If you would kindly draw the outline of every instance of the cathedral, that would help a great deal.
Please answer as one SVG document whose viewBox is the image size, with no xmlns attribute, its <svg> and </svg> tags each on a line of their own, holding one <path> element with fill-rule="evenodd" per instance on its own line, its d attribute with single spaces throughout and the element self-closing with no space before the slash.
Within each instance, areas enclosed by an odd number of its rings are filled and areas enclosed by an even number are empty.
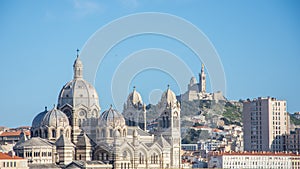
<svg viewBox="0 0 300 169">
<path fill-rule="evenodd" d="M 122 113 L 113 108 L 113 106 L 101 113 L 101 109 L 97 92 L 95 88 L 83 78 L 83 65 L 77 53 L 77 57 L 73 65 L 74 75 L 73 79 L 69 82 L 65 84 L 59 93 L 57 105 L 55 104 L 51 110 L 46 109 L 35 116 L 32 122 L 31 133 L 31 138 L 27 138 L 25 134 L 21 133 L 20 140 L 14 147 L 16 155 L 26 158 L 31 168 L 113 168 L 117 169 L 158 168 L 180 168 L 181 162 L 180 152 L 181 148 L 180 121 L 180 104 L 177 100 L 173 91 L 168 87 L 166 91 L 162 94 L 160 102 L 158 104 L 158 129 L 153 133 L 147 132 L 146 110 L 146 106 L 143 102 L 141 95 L 134 89 L 128 96 L 127 101 L 125 101 Z"/>
</svg>

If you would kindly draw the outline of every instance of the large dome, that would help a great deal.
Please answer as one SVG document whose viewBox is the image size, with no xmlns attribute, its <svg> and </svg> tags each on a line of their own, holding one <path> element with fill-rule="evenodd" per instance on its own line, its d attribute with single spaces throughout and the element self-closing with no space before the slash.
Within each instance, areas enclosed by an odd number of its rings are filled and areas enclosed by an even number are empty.
<svg viewBox="0 0 300 169">
<path fill-rule="evenodd" d="M 99 101 L 98 99 L 98 95 L 94 87 L 86 81 L 83 79 L 73 79 L 73 80 L 69 82 L 64 86 L 60 92 L 59 96 L 58 101 L 59 106 L 64 106 L 62 105 L 68 104 L 74 107 L 81 104 L 86 106 L 89 107 L 90 107 L 95 104 L 98 105 Z"/>
<path fill-rule="evenodd" d="M 110 109 L 103 112 L 100 117 L 99 124 L 101 126 L 109 127 L 110 126 L 114 128 L 118 126 L 122 127 L 125 126 L 125 120 L 122 114 L 118 112 L 114 109 L 111 106 Z"/>
<path fill-rule="evenodd" d="M 100 107 L 99 104 L 99 100 L 98 95 L 94 87 L 89 83 L 83 79 L 82 75 L 83 67 L 82 63 L 79 58 L 77 58 L 74 63 L 73 67 L 74 71 L 74 76 L 73 80 L 72 80 L 65 85 L 63 87 L 60 92 L 58 100 L 58 107 L 61 107 L 67 104 L 73 107 L 74 107 L 81 104 L 85 106 L 86 107 L 91 107 L 94 105 L 96 105 Z"/>
<path fill-rule="evenodd" d="M 61 111 L 56 108 L 56 106 L 54 106 L 54 108 L 46 113 L 41 123 L 42 126 L 55 127 L 65 127 L 69 126 L 69 121 L 66 115 Z"/>
<path fill-rule="evenodd" d="M 46 109 L 42 112 L 41 112 L 37 115 L 35 117 L 32 122 L 32 128 L 36 128 L 40 127 L 40 126 L 45 115 L 48 111 L 47 112 L 47 107 L 44 108 Z"/>
</svg>

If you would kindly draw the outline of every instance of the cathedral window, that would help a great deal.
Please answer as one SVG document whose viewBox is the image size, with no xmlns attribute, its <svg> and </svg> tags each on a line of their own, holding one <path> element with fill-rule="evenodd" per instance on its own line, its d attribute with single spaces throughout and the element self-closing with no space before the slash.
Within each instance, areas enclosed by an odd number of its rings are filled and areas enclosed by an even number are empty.
<svg viewBox="0 0 300 169">
<path fill-rule="evenodd" d="M 81 119 L 78 120 L 79 127 L 81 127 L 81 123 L 82 123 Z"/>
<path fill-rule="evenodd" d="M 69 132 L 70 131 L 66 130 L 66 137 L 69 138 Z"/>
<path fill-rule="evenodd" d="M 127 152 L 125 150 L 123 153 L 123 159 L 126 159 L 127 157 Z"/>
<path fill-rule="evenodd" d="M 139 157 L 139 164 L 142 164 L 142 154 L 140 152 Z"/>
<path fill-rule="evenodd" d="M 110 129 L 110 137 L 113 137 L 113 131 L 114 130 Z"/>
<path fill-rule="evenodd" d="M 52 137 L 55 138 L 56 138 L 56 132 L 54 128 L 52 131 Z"/>
<path fill-rule="evenodd" d="M 144 164 L 144 156 L 141 152 L 139 155 L 139 164 Z"/>
<path fill-rule="evenodd" d="M 169 126 L 169 117 L 167 115 L 166 120 L 166 128 L 170 127 Z"/>
<path fill-rule="evenodd" d="M 105 129 L 102 129 L 101 136 L 102 137 L 104 138 L 106 134 L 105 133 Z"/>
<path fill-rule="evenodd" d="M 45 136 L 45 138 L 48 138 L 48 132 L 47 128 L 44 132 Z"/>
<path fill-rule="evenodd" d="M 103 160 L 103 153 L 99 153 L 99 160 Z"/>
</svg>

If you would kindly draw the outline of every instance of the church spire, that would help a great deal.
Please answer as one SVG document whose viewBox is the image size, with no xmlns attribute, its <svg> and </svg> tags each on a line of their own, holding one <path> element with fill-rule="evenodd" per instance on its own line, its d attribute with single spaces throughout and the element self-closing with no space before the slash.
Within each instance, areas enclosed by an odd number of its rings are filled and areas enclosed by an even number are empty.
<svg viewBox="0 0 300 169">
<path fill-rule="evenodd" d="M 74 79 L 79 79 L 83 77 L 83 66 L 81 60 L 79 58 L 79 49 L 75 50 L 77 51 L 77 57 L 75 61 L 73 66 L 74 74 Z"/>
</svg>

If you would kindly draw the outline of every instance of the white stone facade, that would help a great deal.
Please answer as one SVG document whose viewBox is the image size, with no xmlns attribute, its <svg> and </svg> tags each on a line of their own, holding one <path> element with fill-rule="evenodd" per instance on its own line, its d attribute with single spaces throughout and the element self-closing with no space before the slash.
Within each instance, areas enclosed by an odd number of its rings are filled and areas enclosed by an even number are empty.
<svg viewBox="0 0 300 169">
<path fill-rule="evenodd" d="M 33 164 L 51 164 L 66 167 L 79 167 L 85 165 L 97 166 L 101 165 L 105 169 L 109 163 L 114 169 L 145 168 L 180 168 L 181 164 L 181 158 L 180 154 L 181 146 L 180 123 L 180 105 L 173 91 L 168 88 L 163 94 L 159 106 L 159 118 L 160 123 L 157 132 L 149 134 L 146 130 L 146 106 L 143 104 L 141 96 L 136 90 L 129 94 L 128 98 L 124 106 L 123 115 L 112 107 L 100 114 L 100 108 L 98 95 L 94 87 L 83 79 L 82 73 L 83 69 L 83 65 L 78 56 L 73 65 L 74 73 L 74 78 L 63 87 L 59 94 L 57 108 L 56 106 L 50 111 L 46 110 L 38 114 L 33 120 L 31 132 L 33 137 L 28 140 L 24 137 L 14 148 L 17 153 Z M 32 156 L 33 152 L 37 156 Z"/>
</svg>

